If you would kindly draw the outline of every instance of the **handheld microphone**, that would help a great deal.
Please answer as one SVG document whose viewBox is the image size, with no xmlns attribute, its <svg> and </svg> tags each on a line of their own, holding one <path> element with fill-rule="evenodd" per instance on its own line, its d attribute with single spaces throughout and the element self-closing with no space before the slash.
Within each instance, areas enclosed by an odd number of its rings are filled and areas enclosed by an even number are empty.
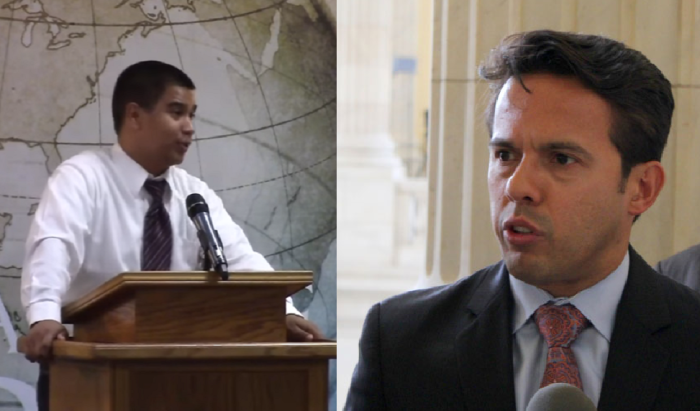
<svg viewBox="0 0 700 411">
<path fill-rule="evenodd" d="M 211 219 L 208 206 L 203 197 L 197 193 L 192 193 L 186 199 L 187 213 L 197 229 L 197 235 L 206 257 L 213 266 L 215 271 L 220 274 L 223 280 L 228 280 L 228 266 L 226 258 L 223 251 L 223 247 L 218 233 L 214 228 Z"/>
<path fill-rule="evenodd" d="M 562 383 L 554 383 L 540 389 L 534 394 L 525 411 L 596 411 L 596 407 L 590 399 L 578 388 L 570 384 Z"/>
</svg>

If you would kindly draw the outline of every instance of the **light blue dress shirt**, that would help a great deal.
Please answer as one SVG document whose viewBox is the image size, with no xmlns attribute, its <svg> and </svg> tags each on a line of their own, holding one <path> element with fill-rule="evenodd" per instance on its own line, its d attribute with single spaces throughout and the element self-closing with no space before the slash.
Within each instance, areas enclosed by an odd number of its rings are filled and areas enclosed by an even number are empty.
<svg viewBox="0 0 700 411">
<path fill-rule="evenodd" d="M 597 405 L 605 372 L 610 342 L 614 326 L 614 321 L 618 304 L 629 273 L 629 253 L 627 253 L 618 268 L 600 282 L 570 298 L 555 298 L 547 292 L 510 276 L 510 284 L 514 299 L 514 308 L 512 329 L 513 335 L 513 357 L 516 403 L 517 411 L 524 411 L 532 397 L 539 388 L 544 373 L 547 356 L 547 346 L 534 321 L 533 315 L 537 308 L 552 300 L 558 305 L 569 303 L 579 309 L 592 324 L 581 333 L 571 347 L 579 368 L 584 393 Z"/>
</svg>

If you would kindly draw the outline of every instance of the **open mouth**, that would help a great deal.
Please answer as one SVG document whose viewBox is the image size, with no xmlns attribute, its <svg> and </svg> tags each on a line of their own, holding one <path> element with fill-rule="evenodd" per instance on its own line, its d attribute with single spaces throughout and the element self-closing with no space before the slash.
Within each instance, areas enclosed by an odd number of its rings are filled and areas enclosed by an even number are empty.
<svg viewBox="0 0 700 411">
<path fill-rule="evenodd" d="M 506 241 L 513 245 L 528 245 L 533 243 L 542 239 L 542 233 L 534 225 L 523 219 L 509 219 L 504 225 L 504 237 Z"/>
</svg>

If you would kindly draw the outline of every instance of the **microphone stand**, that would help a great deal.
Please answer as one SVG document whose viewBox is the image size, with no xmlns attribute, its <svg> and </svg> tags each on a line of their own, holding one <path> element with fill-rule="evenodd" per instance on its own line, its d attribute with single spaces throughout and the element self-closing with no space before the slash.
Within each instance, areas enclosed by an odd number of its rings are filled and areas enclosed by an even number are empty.
<svg viewBox="0 0 700 411">
<path fill-rule="evenodd" d="M 203 271 L 215 271 L 220 275 L 221 279 L 225 281 L 229 279 L 229 273 L 226 266 L 223 264 L 219 264 L 212 268 L 212 263 L 208 253 L 204 252 L 204 262 Z"/>
<path fill-rule="evenodd" d="M 204 265 L 203 267 L 204 271 L 212 271 L 212 269 L 220 275 L 221 279 L 225 281 L 229 279 L 228 265 L 224 262 L 219 264 L 214 265 L 210 257 L 210 253 L 208 250 L 204 250 Z M 216 237 L 216 241 L 221 245 L 221 241 L 217 231 L 215 229 L 214 234 Z M 225 255 L 224 260 L 225 262 Z"/>
</svg>

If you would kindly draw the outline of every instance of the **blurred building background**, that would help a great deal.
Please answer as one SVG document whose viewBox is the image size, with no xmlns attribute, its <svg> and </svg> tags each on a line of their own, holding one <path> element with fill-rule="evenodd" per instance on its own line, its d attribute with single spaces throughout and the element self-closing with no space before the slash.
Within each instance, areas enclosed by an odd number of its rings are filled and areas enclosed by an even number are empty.
<svg viewBox="0 0 700 411">
<path fill-rule="evenodd" d="M 428 199 L 427 165 L 430 88 L 432 0 L 339 1 L 338 9 L 338 100 L 340 113 L 338 121 L 338 268 L 341 275 L 338 279 L 338 407 L 342 408 L 353 368 L 357 358 L 357 343 L 364 317 L 371 304 L 415 286 L 425 267 Z"/>
<path fill-rule="evenodd" d="M 372 303 L 413 288 L 450 283 L 500 259 L 500 250 L 491 228 L 486 177 L 488 158 L 488 136 L 482 114 L 486 108 L 488 87 L 478 79 L 477 66 L 505 35 L 517 32 L 544 28 L 607 35 L 641 51 L 664 72 L 673 85 L 676 109 L 669 141 L 662 161 L 667 173 L 667 182 L 656 204 L 634 225 L 631 242 L 650 265 L 700 241 L 696 208 L 700 201 L 700 163 L 693 160 L 700 152 L 699 126 L 700 98 L 700 0 L 412 0 L 341 0 L 338 5 L 338 238 L 338 407 L 343 407 L 357 357 L 357 345 L 364 317 Z"/>
</svg>

